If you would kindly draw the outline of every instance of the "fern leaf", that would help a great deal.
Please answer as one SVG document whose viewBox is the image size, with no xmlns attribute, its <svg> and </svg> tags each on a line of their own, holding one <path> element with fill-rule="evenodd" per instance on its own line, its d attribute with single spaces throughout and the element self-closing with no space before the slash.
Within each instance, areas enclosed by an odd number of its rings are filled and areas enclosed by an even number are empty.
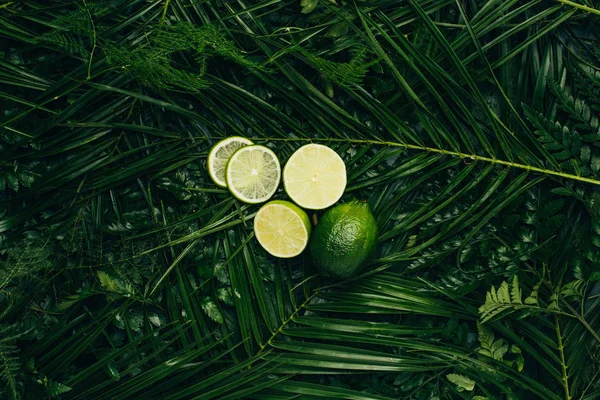
<svg viewBox="0 0 600 400">
<path fill-rule="evenodd" d="M 135 291 L 133 287 L 129 282 L 125 282 L 121 279 L 115 278 L 111 276 L 107 273 L 103 271 L 98 271 L 97 274 L 101 285 L 104 290 L 110 293 L 124 297 L 131 297 L 135 295 Z M 116 296 L 111 295 L 108 299 L 111 299 Z"/>
<path fill-rule="evenodd" d="M 80 60 L 86 60 L 89 56 L 89 51 L 81 38 L 69 32 L 65 32 L 60 30 L 55 30 L 45 34 L 40 37 L 40 41 L 44 43 L 50 44 Z"/>
<path fill-rule="evenodd" d="M 200 72 L 196 75 L 189 72 L 176 69 L 170 65 L 171 61 L 168 53 L 161 53 L 143 48 L 135 51 L 124 49 L 111 45 L 107 45 L 104 50 L 109 64 L 113 66 L 124 70 L 144 86 L 153 86 L 165 89 L 181 88 L 194 91 L 199 90 L 208 86 L 207 80 L 202 79 Z"/>
<path fill-rule="evenodd" d="M 72 388 L 61 383 L 52 380 L 48 380 L 46 383 L 46 388 L 49 396 L 52 398 L 68 392 L 72 390 Z"/>
<path fill-rule="evenodd" d="M 550 81 L 549 84 L 550 89 L 559 101 L 559 107 L 569 114 L 569 116 L 576 121 L 576 127 L 589 132 L 590 136 L 586 136 L 587 141 L 593 141 L 600 140 L 600 121 L 587 103 L 585 99 L 579 98 L 575 98 L 567 89 L 560 86 L 554 82 Z"/>
<path fill-rule="evenodd" d="M 528 120 L 533 124 L 538 140 L 542 145 L 552 156 L 557 161 L 561 168 L 582 176 L 590 176 L 591 150 L 589 146 L 582 143 L 582 139 L 578 132 L 560 124 L 559 122 L 550 121 L 541 114 L 523 105 L 524 112 Z"/>
<path fill-rule="evenodd" d="M 537 292 L 539 285 L 535 287 L 530 297 L 526 298 L 523 305 L 522 292 L 518 278 L 515 274 L 511 285 L 504 280 L 497 289 L 492 286 L 486 294 L 486 301 L 479 309 L 481 321 L 482 324 L 506 311 L 513 312 L 532 305 L 537 305 Z"/>
<path fill-rule="evenodd" d="M 499 303 L 507 304 L 511 304 L 511 300 L 509 284 L 505 281 L 500 285 L 500 286 L 497 291 L 497 298 Z"/>
<path fill-rule="evenodd" d="M 583 293 L 585 286 L 585 281 L 579 279 L 568 283 L 561 288 L 560 293 L 563 297 L 574 297 L 580 299 L 583 297 Z"/>
<path fill-rule="evenodd" d="M 595 110 L 600 110 L 600 71 L 585 64 L 577 62 L 568 62 L 567 65 L 568 69 L 572 74 L 574 78 L 575 84 L 580 94 L 584 96 L 591 105 L 590 107 Z"/>
<path fill-rule="evenodd" d="M 11 399 L 18 399 L 16 390 L 17 384 L 16 376 L 20 369 L 19 359 L 15 356 L 18 352 L 15 346 L 4 346 L 0 345 L 0 382 L 4 382 L 8 390 L 8 394 Z"/>
<path fill-rule="evenodd" d="M 480 343 L 481 347 L 478 352 L 489 357 L 492 357 L 491 348 L 495 340 L 495 336 L 492 330 L 486 327 L 483 324 L 479 323 L 477 324 L 478 336 L 478 340 Z"/>
<path fill-rule="evenodd" d="M 539 306 L 538 299 L 538 292 L 541 285 L 541 282 L 533 287 L 533 289 L 530 295 L 524 301 L 525 304 L 530 305 L 534 305 Z"/>
<path fill-rule="evenodd" d="M 558 199 L 552 200 L 545 203 L 539 213 L 539 218 L 542 219 L 549 218 L 558 214 L 561 209 L 565 203 L 565 199 L 560 198 Z"/>
<path fill-rule="evenodd" d="M 265 69 L 245 56 L 241 50 L 216 27 L 212 25 L 197 27 L 187 23 L 181 23 L 171 26 L 164 27 L 154 35 L 148 38 L 150 45 L 133 49 L 125 48 L 112 44 L 104 45 L 104 51 L 108 63 L 116 68 L 125 70 L 144 86 L 168 89 L 180 88 L 189 91 L 196 91 L 208 87 L 208 82 L 203 78 L 208 58 L 215 54 L 227 58 L 236 63 L 254 69 Z M 172 57 L 174 53 L 184 51 L 194 53 L 199 64 L 198 70 L 193 73 L 176 68 L 172 66 Z"/>
<path fill-rule="evenodd" d="M 496 289 L 493 286 L 486 294 L 486 302 L 478 309 L 481 315 L 482 323 L 492 318 L 498 314 L 510 308 L 510 304 L 508 305 L 503 304 L 498 297 Z"/>
<path fill-rule="evenodd" d="M 29 245 L 16 246 L 6 252 L 6 259 L 0 262 L 0 290 L 9 285 L 14 279 L 22 277 L 33 276 L 41 270 L 48 268 L 52 265 L 49 249 L 42 243 L 37 243 L 27 244 Z"/>
<path fill-rule="evenodd" d="M 519 286 L 518 276 L 515 274 L 513 278 L 513 280 L 511 290 L 511 302 L 514 304 L 523 304 L 522 301 L 522 290 Z"/>
<path fill-rule="evenodd" d="M 10 327 L 0 327 L 0 382 L 4 382 L 6 388 L 11 399 L 17 399 L 17 375 L 20 370 L 20 359 L 17 357 L 18 349 L 14 343 L 15 338 L 16 339 L 23 334 L 15 334 L 13 327 L 9 326 Z"/>
<path fill-rule="evenodd" d="M 200 302 L 201 307 L 208 317 L 214 321 L 220 324 L 224 323 L 224 318 L 220 308 L 214 300 L 206 295 Z"/>
<path fill-rule="evenodd" d="M 473 391 L 475 387 L 475 381 L 472 380 L 465 376 L 457 374 L 449 374 L 445 376 L 450 382 L 456 385 L 459 392 L 465 391 Z"/>
<path fill-rule="evenodd" d="M 559 303 L 558 305 L 559 298 L 559 294 L 556 292 L 552 294 L 549 299 L 549 303 L 547 307 L 547 310 L 551 311 L 554 310 L 559 310 L 560 308 Z"/>
<path fill-rule="evenodd" d="M 478 353 L 491 358 L 501 361 L 508 350 L 508 346 L 503 339 L 496 339 L 494 334 L 492 330 L 479 323 L 478 324 L 478 339 L 480 343 L 481 347 L 478 351 Z"/>
<path fill-rule="evenodd" d="M 367 52 L 365 48 L 357 50 L 350 62 L 344 63 L 335 62 L 319 57 L 313 53 L 300 48 L 300 52 L 304 55 L 311 65 L 331 81 L 343 87 L 348 87 L 360 84 L 368 71 L 371 65 L 365 61 Z"/>
</svg>

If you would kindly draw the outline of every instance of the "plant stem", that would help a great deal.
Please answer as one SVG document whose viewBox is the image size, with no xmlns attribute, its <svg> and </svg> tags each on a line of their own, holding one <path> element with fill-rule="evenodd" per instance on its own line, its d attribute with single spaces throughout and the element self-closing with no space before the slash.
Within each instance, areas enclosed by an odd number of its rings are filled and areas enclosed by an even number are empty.
<svg viewBox="0 0 600 400">
<path fill-rule="evenodd" d="M 558 349 L 560 354 L 562 371 L 563 379 L 562 377 L 565 394 L 565 400 L 571 400 L 572 398 L 570 394 L 568 376 L 567 369 L 564 352 L 564 347 L 562 339 L 562 336 L 560 328 L 560 322 L 558 316 L 555 315 L 555 327 L 558 345 Z"/>
<path fill-rule="evenodd" d="M 317 289 L 313 294 L 306 299 L 291 315 L 283 322 L 277 330 L 273 332 L 271 336 L 265 344 L 261 345 L 258 354 L 262 352 L 270 345 L 277 335 L 281 333 L 282 331 L 297 314 L 301 310 L 320 292 Z"/>
<path fill-rule="evenodd" d="M 164 24 L 166 17 L 170 2 L 170 0 L 166 0 L 163 9 L 162 17 L 161 18 L 160 25 Z"/>
<path fill-rule="evenodd" d="M 542 310 L 548 312 L 552 312 L 555 316 L 556 319 L 558 315 L 561 315 L 577 319 L 590 333 L 600 345 L 600 337 L 594 330 L 587 322 L 584 314 L 578 314 L 574 308 L 561 296 L 560 297 L 561 302 L 570 310 L 571 314 L 562 311 L 556 310 Z M 553 286 L 548 282 L 544 279 L 542 279 L 542 283 L 550 290 L 554 290 Z M 530 265 L 526 262 L 524 263 L 529 269 L 529 270 L 535 273 L 535 269 Z"/>
<path fill-rule="evenodd" d="M 87 78 L 91 80 L 91 69 L 94 53 L 96 49 L 97 45 L 97 41 L 96 28 L 93 19 L 92 15 L 87 4 L 85 0 L 83 0 L 83 3 L 90 20 L 90 22 L 92 29 L 93 47 L 90 54 L 90 58 L 88 64 L 88 74 Z"/>
<path fill-rule="evenodd" d="M 573 307 L 561 296 L 561 300 L 572 313 L 574 317 L 580 321 L 585 328 L 589 331 L 599 344 L 600 344 L 600 337 L 589 324 L 588 324 L 583 315 L 579 315 Z"/>
<path fill-rule="evenodd" d="M 410 150 L 416 150 L 446 155 L 474 161 L 481 161 L 493 164 L 502 165 L 510 167 L 529 171 L 545 175 L 554 176 L 577 181 L 588 183 L 595 185 L 600 185 L 600 180 L 593 179 L 566 173 L 513 162 L 494 158 L 448 150 L 404 143 L 379 140 L 347 139 L 327 138 L 328 139 L 314 138 L 305 138 L 307 139 L 297 138 L 292 139 L 286 138 L 275 138 L 255 137 L 251 140 L 262 141 L 266 140 L 273 141 L 316 141 L 339 142 L 358 144 L 377 145 L 404 148 Z"/>
<path fill-rule="evenodd" d="M 567 0 L 556 0 L 559 2 L 563 4 L 571 6 L 597 15 L 600 15 L 600 10 L 590 7 L 580 4 Z"/>
</svg>

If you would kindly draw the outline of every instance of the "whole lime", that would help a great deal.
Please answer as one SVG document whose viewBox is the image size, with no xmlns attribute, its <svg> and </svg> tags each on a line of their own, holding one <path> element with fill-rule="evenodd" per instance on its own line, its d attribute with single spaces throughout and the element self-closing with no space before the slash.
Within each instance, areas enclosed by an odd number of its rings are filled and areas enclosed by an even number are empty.
<svg viewBox="0 0 600 400">
<path fill-rule="evenodd" d="M 377 223 L 370 210 L 368 203 L 364 201 L 353 200 L 336 206 L 325 212 L 312 234 L 309 246 L 310 256 L 315 266 L 326 276 L 339 279 L 347 279 L 358 274 L 362 266 L 373 254 L 376 248 L 378 233 Z"/>
</svg>

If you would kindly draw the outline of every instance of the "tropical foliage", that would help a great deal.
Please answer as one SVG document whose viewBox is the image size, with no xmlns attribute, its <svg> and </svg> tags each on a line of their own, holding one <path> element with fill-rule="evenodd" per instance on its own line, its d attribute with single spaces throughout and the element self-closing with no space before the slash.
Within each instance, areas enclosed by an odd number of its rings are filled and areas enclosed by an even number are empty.
<svg viewBox="0 0 600 400">
<path fill-rule="evenodd" d="M 0 15 L 0 397 L 11 399 L 494 399 L 596 399 L 600 397 L 600 284 L 600 12 L 589 0 L 437 0 L 263 0 L 259 1 L 179 0 L 3 1 Z M 381 231 L 377 254 L 360 277 L 342 283 L 322 278 L 305 256 L 283 261 L 267 255 L 254 240 L 251 221 L 258 207 L 241 204 L 211 182 L 205 167 L 207 151 L 220 137 L 241 135 L 272 148 L 284 162 L 298 146 L 311 141 L 329 145 L 344 157 L 350 179 L 344 199 L 367 199 Z"/>
</svg>

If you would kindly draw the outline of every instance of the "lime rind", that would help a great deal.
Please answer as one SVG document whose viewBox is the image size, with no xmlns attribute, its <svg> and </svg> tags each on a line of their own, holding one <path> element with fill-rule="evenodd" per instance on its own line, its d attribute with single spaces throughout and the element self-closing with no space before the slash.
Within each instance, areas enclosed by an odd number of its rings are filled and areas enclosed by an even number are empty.
<svg viewBox="0 0 600 400">
<path fill-rule="evenodd" d="M 347 182 L 346 168 L 343 160 L 334 150 L 326 146 L 318 144 L 308 144 L 295 151 L 287 162 L 283 170 L 283 177 L 284 189 L 289 197 L 297 204 L 303 208 L 316 210 L 328 208 L 337 202 L 342 196 L 345 190 Z"/>
<path fill-rule="evenodd" d="M 256 204 L 264 202 L 270 199 L 275 193 L 281 180 L 281 167 L 278 159 L 274 152 L 265 146 L 259 145 L 252 145 L 241 148 L 232 155 L 227 164 L 226 171 L 226 180 L 227 186 L 234 197 L 243 202 L 252 204 Z"/>
<path fill-rule="evenodd" d="M 299 255 L 304 251 L 308 244 L 311 232 L 311 227 L 309 218 L 305 211 L 288 201 L 276 200 L 264 205 L 257 213 L 254 219 L 254 229 L 255 235 L 260 245 L 268 252 L 272 255 L 281 258 L 291 258 Z"/>
<path fill-rule="evenodd" d="M 208 155 L 207 163 L 209 175 L 215 184 L 220 187 L 226 188 L 227 184 L 225 178 L 226 165 L 233 154 L 242 147 L 250 145 L 253 145 L 253 142 L 245 138 L 237 136 L 232 136 L 221 140 L 212 147 Z"/>
<path fill-rule="evenodd" d="M 359 274 L 366 263 L 375 253 L 378 239 L 378 229 L 377 222 L 371 211 L 367 202 L 354 200 L 349 202 L 337 205 L 324 213 L 314 231 L 309 244 L 309 253 L 314 266 L 326 276 L 338 279 L 348 279 Z"/>
</svg>

